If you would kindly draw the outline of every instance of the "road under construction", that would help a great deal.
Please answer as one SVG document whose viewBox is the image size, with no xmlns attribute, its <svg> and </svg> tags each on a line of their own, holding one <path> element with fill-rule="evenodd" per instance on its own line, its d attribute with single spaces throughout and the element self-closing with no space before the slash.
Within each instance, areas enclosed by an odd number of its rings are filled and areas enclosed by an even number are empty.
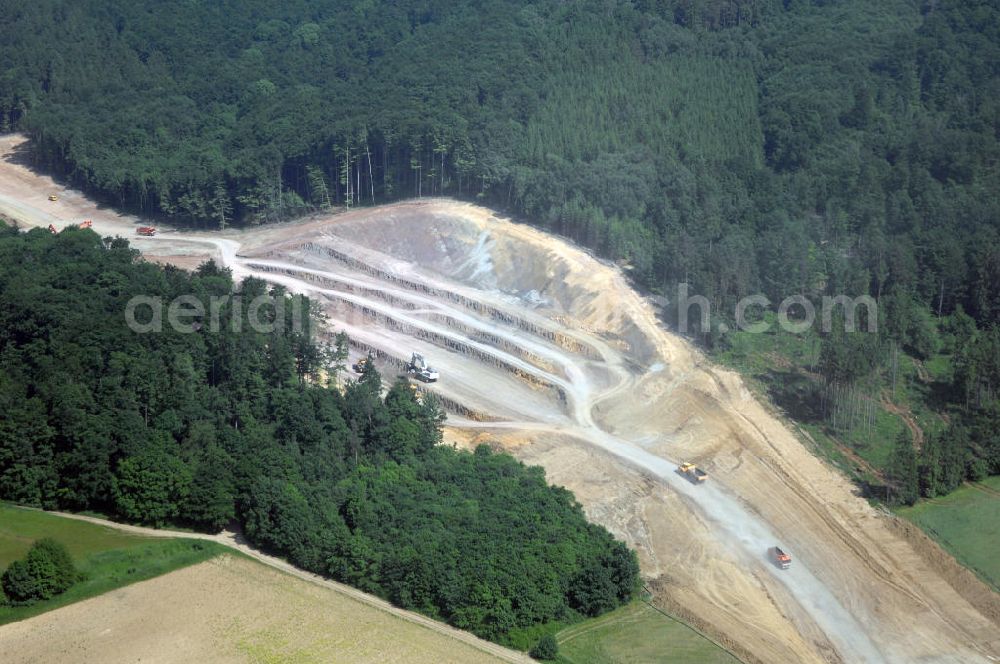
<svg viewBox="0 0 1000 664">
<path fill-rule="evenodd" d="M 0 160 L 0 212 L 26 226 L 63 228 L 87 218 L 99 234 L 127 236 L 148 259 L 192 267 L 210 256 L 231 269 L 236 278 L 256 276 L 320 301 L 329 317 L 331 335 L 345 330 L 353 343 L 350 364 L 367 355 L 387 375 L 406 372 L 416 353 L 432 365 L 438 381 L 421 383 L 419 389 L 437 394 L 450 412 L 445 442 L 468 447 L 485 442 L 504 448 L 525 462 L 544 466 L 550 481 L 572 489 L 588 514 L 638 551 L 644 579 L 656 604 L 685 618 L 750 662 L 1000 662 L 1000 598 L 912 526 L 866 503 L 848 480 L 809 451 L 785 420 L 751 394 L 737 374 L 711 364 L 697 348 L 663 328 L 653 305 L 634 290 L 620 270 L 555 237 L 475 205 L 448 200 L 422 200 L 320 216 L 292 223 L 215 233 L 159 228 L 155 237 L 135 236 L 135 227 L 148 223 L 102 208 L 12 159 Z M 785 570 L 768 553 L 776 544 L 795 558 Z M 705 473 L 693 481 L 677 469 L 685 462 Z M 0 149 L 10 155 L 22 139 L 6 136 Z"/>
</svg>

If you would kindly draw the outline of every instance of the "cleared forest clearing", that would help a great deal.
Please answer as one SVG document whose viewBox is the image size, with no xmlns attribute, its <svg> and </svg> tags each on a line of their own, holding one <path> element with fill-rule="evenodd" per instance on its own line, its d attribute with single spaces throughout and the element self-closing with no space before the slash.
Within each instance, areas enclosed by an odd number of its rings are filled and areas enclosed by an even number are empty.
<svg viewBox="0 0 1000 664">
<path fill-rule="evenodd" d="M 978 580 L 948 557 L 933 555 L 903 527 L 856 496 L 852 484 L 805 449 L 788 428 L 752 396 L 735 373 L 714 367 L 690 344 L 662 329 L 652 307 L 633 290 L 620 272 L 559 239 L 495 216 L 489 209 L 445 200 L 426 200 L 223 234 L 166 232 L 134 242 L 146 255 L 187 265 L 201 257 L 216 257 L 239 277 L 255 275 L 322 301 L 335 330 L 346 329 L 360 354 L 375 349 L 380 369 L 391 375 L 416 350 L 442 372 L 432 387 L 453 409 L 447 440 L 463 444 L 488 441 L 508 448 L 523 461 L 544 466 L 550 481 L 573 490 L 590 516 L 636 548 L 655 603 L 683 616 L 749 661 L 984 661 L 999 654 L 1000 602 Z M 85 214 L 99 233 L 134 236 L 134 221 L 100 209 L 71 192 L 52 205 L 44 199 L 54 184 L 12 163 L 0 166 L 0 211 L 35 225 L 66 225 Z M 694 461 L 711 474 L 708 483 L 696 487 L 674 471 L 679 461 Z M 766 549 L 778 543 L 796 560 L 791 570 L 778 570 L 767 562 Z"/>
</svg>

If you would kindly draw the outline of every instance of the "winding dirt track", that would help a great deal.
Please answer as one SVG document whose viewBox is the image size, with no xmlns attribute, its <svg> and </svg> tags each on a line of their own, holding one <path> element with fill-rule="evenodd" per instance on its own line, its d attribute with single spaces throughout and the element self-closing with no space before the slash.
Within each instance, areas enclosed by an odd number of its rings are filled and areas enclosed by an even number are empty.
<svg viewBox="0 0 1000 664">
<path fill-rule="evenodd" d="M 556 238 L 497 217 L 481 207 L 435 199 L 356 211 L 291 224 L 223 234 L 166 232 L 134 242 L 147 256 L 189 266 L 210 255 L 231 268 L 237 278 L 254 275 L 323 301 L 334 328 L 347 330 L 359 353 L 374 350 L 384 371 L 396 372 L 412 351 L 422 352 L 441 372 L 442 380 L 430 387 L 453 412 L 447 440 L 464 446 L 486 441 L 506 447 L 525 461 L 544 465 L 551 480 L 573 490 L 591 517 L 638 549 L 644 574 L 658 602 L 710 632 L 750 662 L 971 662 L 1000 660 L 1000 600 L 921 535 L 863 502 L 844 478 L 815 458 L 767 408 L 755 401 L 735 374 L 712 366 L 689 344 L 661 328 L 652 307 L 632 290 L 618 271 Z M 60 226 L 90 217 L 98 233 L 132 235 L 135 220 L 98 209 L 77 194 L 64 191 L 58 204 L 45 200 L 55 185 L 18 164 L 16 158 L 0 165 L 0 211 L 25 223 Z M 680 460 L 693 460 L 711 473 L 707 484 L 695 487 L 675 471 Z M 795 558 L 791 570 L 781 571 L 767 563 L 765 551 L 778 543 Z M 16 154 L 18 139 L 6 139 L 7 154 Z"/>
</svg>

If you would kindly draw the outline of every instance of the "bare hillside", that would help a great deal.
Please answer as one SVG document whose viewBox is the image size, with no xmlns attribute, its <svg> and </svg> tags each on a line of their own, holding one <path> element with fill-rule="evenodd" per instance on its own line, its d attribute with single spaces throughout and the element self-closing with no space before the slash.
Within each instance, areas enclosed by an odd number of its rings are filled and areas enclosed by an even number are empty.
<svg viewBox="0 0 1000 664">
<path fill-rule="evenodd" d="M 395 374 L 416 350 L 440 370 L 441 381 L 420 388 L 438 393 L 452 412 L 449 439 L 455 443 L 497 442 L 528 462 L 544 465 L 551 480 L 573 489 L 590 516 L 638 548 L 645 577 L 658 602 L 687 617 L 755 662 L 978 662 L 1000 654 L 1000 600 L 922 536 L 865 503 L 843 477 L 809 453 L 785 425 L 751 395 L 736 374 L 713 366 L 691 345 L 661 327 L 650 304 L 632 290 L 620 272 L 559 239 L 495 216 L 489 209 L 446 200 L 430 200 L 353 211 L 299 223 L 224 234 L 164 232 L 135 244 L 149 256 L 188 265 L 202 256 L 216 256 L 239 276 L 256 275 L 322 301 L 335 329 L 345 329 L 356 344 L 356 357 L 372 349 L 385 373 Z M 9 161 L 0 168 L 0 212 L 40 225 L 91 217 L 99 233 L 131 233 L 134 221 L 96 208 L 70 191 L 54 204 L 45 200 L 52 183 Z M 708 482 L 696 486 L 676 471 L 682 461 L 693 461 L 710 472 Z M 769 563 L 765 551 L 777 543 L 793 554 L 792 569 L 782 571 Z"/>
</svg>

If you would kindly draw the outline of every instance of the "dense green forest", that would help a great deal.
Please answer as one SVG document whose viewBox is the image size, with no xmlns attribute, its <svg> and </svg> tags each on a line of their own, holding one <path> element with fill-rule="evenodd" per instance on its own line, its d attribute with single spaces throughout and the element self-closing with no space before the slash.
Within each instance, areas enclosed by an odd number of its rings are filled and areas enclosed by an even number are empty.
<svg viewBox="0 0 1000 664">
<path fill-rule="evenodd" d="M 192 293 L 208 307 L 210 297 L 229 295 L 234 286 L 229 273 L 208 262 L 194 273 L 143 263 L 123 239 L 101 238 L 90 230 L 69 229 L 55 236 L 41 229 L 22 234 L 2 226 L 0 242 L 0 499 L 41 507 L 97 510 L 128 521 L 217 530 L 236 519 L 251 542 L 308 569 L 343 581 L 494 640 L 504 640 L 512 629 L 605 612 L 630 599 L 638 584 L 636 555 L 602 528 L 588 523 L 570 491 L 547 485 L 543 472 L 483 446 L 470 453 L 439 445 L 443 416 L 431 398 L 418 401 L 404 379 L 384 389 L 374 368 L 340 390 L 320 385 L 342 356 L 309 336 L 318 319 L 313 312 L 298 329 L 291 316 L 281 318 L 269 334 L 250 330 L 244 308 L 228 303 L 220 312 L 220 329 L 206 325 L 141 335 L 130 330 L 122 313 L 134 294 L 170 299 Z M 292 297 L 253 278 L 239 285 L 240 296 Z M 302 311 L 310 311 L 309 301 L 297 295 Z"/>
<path fill-rule="evenodd" d="M 628 265 L 638 286 L 672 299 L 681 281 L 712 302 L 712 327 L 697 333 L 714 351 L 727 351 L 736 300 L 763 292 L 775 305 L 788 296 L 872 295 L 879 303 L 878 335 L 824 334 L 815 407 L 845 393 L 876 403 L 899 353 L 923 362 L 948 349 L 956 373 L 944 398 L 954 427 L 942 440 L 962 441 L 951 465 L 965 476 L 1000 472 L 995 329 L 1000 320 L 1000 42 L 1000 0 L 640 0 L 625 2 L 534 0 L 357 2 L 232 0 L 167 4 L 149 0 L 0 0 L 6 20 L 0 27 L 0 129 L 28 132 L 34 162 L 120 207 L 205 227 L 264 223 L 334 206 L 368 205 L 410 196 L 452 195 L 500 207 Z"/>
</svg>

